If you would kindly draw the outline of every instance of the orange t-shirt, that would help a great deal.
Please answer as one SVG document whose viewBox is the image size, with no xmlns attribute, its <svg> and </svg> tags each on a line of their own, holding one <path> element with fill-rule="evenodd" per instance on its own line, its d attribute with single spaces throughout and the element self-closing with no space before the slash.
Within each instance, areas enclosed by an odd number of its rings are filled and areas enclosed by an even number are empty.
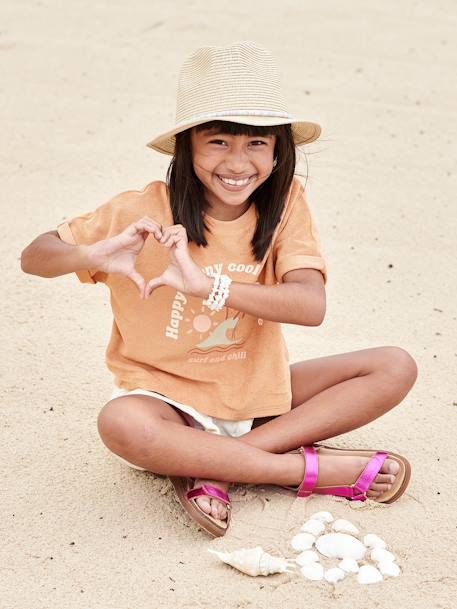
<svg viewBox="0 0 457 609">
<path fill-rule="evenodd" d="M 158 288 L 146 302 L 140 299 L 136 285 L 124 276 L 88 270 L 76 273 L 84 283 L 104 282 L 110 288 L 112 309 L 114 317 L 111 336 L 106 355 L 108 368 L 113 372 L 117 385 L 128 390 L 139 388 L 155 391 L 208 415 L 231 420 L 238 420 L 283 414 L 291 409 L 291 391 L 288 355 L 280 323 L 263 320 L 227 307 L 216 313 L 205 306 L 201 298 L 188 295 L 167 286 Z M 281 281 L 285 272 L 300 268 L 319 269 L 326 278 L 325 264 L 319 249 L 319 241 L 306 201 L 303 186 L 294 178 L 281 220 L 275 231 L 272 244 L 262 263 L 257 262 L 251 252 L 251 241 L 256 227 L 257 213 L 254 204 L 240 217 L 232 221 L 220 221 L 206 215 L 205 220 L 211 232 L 207 234 L 208 246 L 202 247 L 190 242 L 189 249 L 193 260 L 203 269 L 215 269 L 239 282 L 273 285 Z M 88 244 L 117 235 L 129 225 L 147 215 L 166 227 L 173 224 L 166 184 L 160 181 L 149 183 L 142 191 L 123 192 L 95 210 L 59 225 L 58 232 L 63 241 L 73 244 Z M 169 264 L 169 251 L 150 236 L 136 260 L 136 268 L 146 280 L 161 274 Z"/>
</svg>

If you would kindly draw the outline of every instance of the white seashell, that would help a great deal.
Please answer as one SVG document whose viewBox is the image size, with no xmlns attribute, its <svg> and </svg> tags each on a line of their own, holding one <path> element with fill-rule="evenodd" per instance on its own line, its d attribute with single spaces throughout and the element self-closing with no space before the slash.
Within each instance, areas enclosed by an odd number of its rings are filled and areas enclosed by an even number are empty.
<svg viewBox="0 0 457 609">
<path fill-rule="evenodd" d="M 319 556 L 315 551 L 311 550 L 307 550 L 299 554 L 295 560 L 298 565 L 303 566 L 304 566 L 313 562 L 315 562 L 319 561 Z"/>
<path fill-rule="evenodd" d="M 304 523 L 300 530 L 300 531 L 310 533 L 313 535 L 317 536 L 325 531 L 325 524 L 318 520 L 314 519 L 310 519 Z"/>
<path fill-rule="evenodd" d="M 344 571 L 352 573 L 357 573 L 359 570 L 359 566 L 356 560 L 351 558 L 345 558 L 338 564 L 339 568 L 340 568 Z"/>
<path fill-rule="evenodd" d="M 289 561 L 282 557 L 273 556 L 265 552 L 261 546 L 250 549 L 242 549 L 227 553 L 217 551 L 209 549 L 208 551 L 214 554 L 225 563 L 230 565 L 238 570 L 251 576 L 266 575 L 277 573 L 288 572 L 292 570 L 292 566 Z"/>
<path fill-rule="evenodd" d="M 386 548 L 387 545 L 385 541 L 376 535 L 374 534 L 368 534 L 363 537 L 363 542 L 367 547 L 372 548 Z"/>
<path fill-rule="evenodd" d="M 316 546 L 319 552 L 325 556 L 331 558 L 352 558 L 356 560 L 361 560 L 364 556 L 367 548 L 356 538 L 344 533 L 330 533 L 319 537 L 316 542 Z"/>
<path fill-rule="evenodd" d="M 381 573 L 386 576 L 396 577 L 399 576 L 401 571 L 399 567 L 395 562 L 391 561 L 383 561 L 378 563 L 378 568 Z"/>
<path fill-rule="evenodd" d="M 317 581 L 323 579 L 324 575 L 324 569 L 322 565 L 318 562 L 314 562 L 307 565 L 303 566 L 300 570 L 304 577 L 310 580 Z"/>
<path fill-rule="evenodd" d="M 326 511 L 320 511 L 322 512 L 317 512 L 311 515 L 311 519 L 319 520 L 319 521 L 327 523 L 333 522 L 334 519 L 331 513 Z"/>
<path fill-rule="evenodd" d="M 315 537 L 309 533 L 299 533 L 292 538 L 291 543 L 293 549 L 297 551 L 301 551 L 310 549 L 313 545 L 315 541 Z"/>
<path fill-rule="evenodd" d="M 395 559 L 395 555 L 385 549 L 379 547 L 373 549 L 370 554 L 370 558 L 374 561 L 377 562 L 381 562 L 394 561 Z"/>
<path fill-rule="evenodd" d="M 379 570 L 373 566 L 369 565 L 362 565 L 357 575 L 357 579 L 358 583 L 363 584 L 377 583 L 383 580 L 383 576 Z"/>
<path fill-rule="evenodd" d="M 338 532 L 353 534 L 357 535 L 359 533 L 359 529 L 357 527 L 347 520 L 342 519 L 338 519 L 332 524 L 332 529 Z"/>
<path fill-rule="evenodd" d="M 335 583 L 343 579 L 346 575 L 345 571 L 340 568 L 336 567 L 327 570 L 324 574 L 324 578 L 330 583 Z"/>
</svg>

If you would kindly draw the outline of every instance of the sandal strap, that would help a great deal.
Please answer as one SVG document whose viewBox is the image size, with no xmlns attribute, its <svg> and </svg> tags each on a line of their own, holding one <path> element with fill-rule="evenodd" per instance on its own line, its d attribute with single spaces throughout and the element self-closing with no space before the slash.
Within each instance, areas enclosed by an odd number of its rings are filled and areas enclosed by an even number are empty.
<svg viewBox="0 0 457 609">
<path fill-rule="evenodd" d="M 306 497 L 312 494 L 312 492 L 316 485 L 318 477 L 318 455 L 316 450 L 312 447 L 303 447 L 299 450 L 303 455 L 305 462 L 305 473 L 303 481 L 300 486 L 297 493 L 297 497 Z"/>
<path fill-rule="evenodd" d="M 230 500 L 229 495 L 220 489 L 216 487 L 209 485 L 202 485 L 185 492 L 186 499 L 191 500 L 203 496 L 208 496 L 220 500 L 228 506 L 230 506 Z"/>
<path fill-rule="evenodd" d="M 388 456 L 388 453 L 379 451 L 372 457 L 355 483 L 351 485 L 344 486 L 326 487 L 319 488 L 315 491 L 319 494 L 344 497 L 350 500 L 366 501 L 367 497 L 366 492 L 381 469 L 384 462 Z"/>
<path fill-rule="evenodd" d="M 381 469 L 388 456 L 388 453 L 383 451 L 378 451 L 370 460 L 353 486 L 354 493 L 357 491 L 366 498 L 366 492 L 369 488 Z M 359 499 L 359 497 L 354 496 L 354 499 Z"/>
</svg>

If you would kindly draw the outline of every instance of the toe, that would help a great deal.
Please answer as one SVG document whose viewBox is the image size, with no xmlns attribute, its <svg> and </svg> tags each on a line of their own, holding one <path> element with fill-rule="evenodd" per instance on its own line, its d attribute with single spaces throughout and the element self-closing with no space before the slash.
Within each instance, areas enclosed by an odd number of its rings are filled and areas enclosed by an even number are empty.
<svg viewBox="0 0 457 609">
<path fill-rule="evenodd" d="M 390 484 L 381 484 L 373 483 L 370 488 L 370 490 L 375 492 L 382 493 L 387 491 L 390 490 L 391 486 Z"/>
<path fill-rule="evenodd" d="M 207 514 L 212 514 L 212 510 L 211 501 L 206 497 L 200 497 L 196 499 L 196 501 L 199 507 Z"/>
<path fill-rule="evenodd" d="M 373 483 L 383 483 L 392 484 L 395 480 L 395 476 L 391 474 L 378 474 L 375 479 Z"/>
<path fill-rule="evenodd" d="M 225 507 L 220 501 L 214 500 L 212 502 L 212 516 L 220 520 L 225 520 L 227 515 L 226 516 L 226 511 Z"/>
<path fill-rule="evenodd" d="M 395 475 L 399 473 L 400 467 L 399 463 L 391 459 L 387 459 L 384 463 L 382 468 L 381 469 L 381 473 L 387 474 L 391 474 Z"/>
</svg>

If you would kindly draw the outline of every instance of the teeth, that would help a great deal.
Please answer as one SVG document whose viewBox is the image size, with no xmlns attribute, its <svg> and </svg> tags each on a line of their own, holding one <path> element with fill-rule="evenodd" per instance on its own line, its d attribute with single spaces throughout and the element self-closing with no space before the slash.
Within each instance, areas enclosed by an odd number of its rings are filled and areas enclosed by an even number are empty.
<svg viewBox="0 0 457 609">
<path fill-rule="evenodd" d="M 231 185 L 240 186 L 247 185 L 250 181 L 251 178 L 247 178 L 242 180 L 237 180 L 226 178 L 219 176 L 220 179 L 225 183 Z"/>
</svg>

